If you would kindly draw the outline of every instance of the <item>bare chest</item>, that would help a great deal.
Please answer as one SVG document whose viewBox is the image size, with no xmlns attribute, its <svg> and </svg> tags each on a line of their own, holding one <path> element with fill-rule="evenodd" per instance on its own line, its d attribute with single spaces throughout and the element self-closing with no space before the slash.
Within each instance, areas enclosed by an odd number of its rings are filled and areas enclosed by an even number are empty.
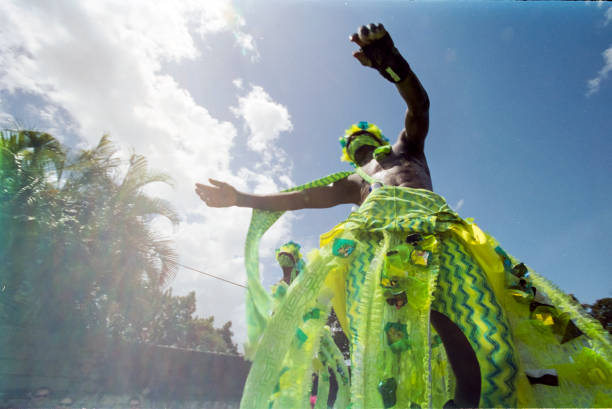
<svg viewBox="0 0 612 409">
<path fill-rule="evenodd" d="M 379 161 L 373 160 L 361 168 L 367 173 L 367 174 L 380 181 L 387 186 L 395 186 L 428 189 L 433 191 L 432 183 L 429 168 L 424 154 L 406 155 L 399 155 L 393 153 Z M 362 181 L 361 196 L 363 202 L 371 190 L 369 182 Z"/>
</svg>

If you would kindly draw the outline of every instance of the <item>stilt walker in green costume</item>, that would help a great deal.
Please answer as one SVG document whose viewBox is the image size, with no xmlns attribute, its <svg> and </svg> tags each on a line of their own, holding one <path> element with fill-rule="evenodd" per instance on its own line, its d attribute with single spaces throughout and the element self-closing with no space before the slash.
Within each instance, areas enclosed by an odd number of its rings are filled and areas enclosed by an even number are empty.
<svg viewBox="0 0 612 409">
<path fill-rule="evenodd" d="M 348 406 L 348 371 L 342 354 L 334 342 L 329 328 L 320 325 L 325 322 L 329 311 L 326 305 L 323 310 L 314 306 L 303 317 L 303 321 L 296 330 L 296 336 L 287 352 L 272 395 L 269 400 L 268 408 L 277 408 L 292 407 L 293 400 L 297 396 L 304 398 L 303 391 L 310 391 L 311 381 L 303 376 L 304 367 L 309 368 L 318 375 L 318 396 L 316 408 L 326 408 L 330 389 L 330 373 L 335 377 L 337 384 L 336 399 L 339 404 Z M 276 250 L 276 258 L 283 271 L 283 278 L 271 288 L 271 292 L 273 300 L 272 315 L 280 308 L 286 296 L 288 289 L 305 267 L 305 263 L 300 252 L 301 245 L 291 241 L 284 244 Z M 307 348 L 306 342 L 309 338 L 311 341 L 316 340 L 318 344 L 318 350 L 310 349 L 310 354 L 304 353 Z M 309 398 L 310 394 L 304 397 Z"/>
<path fill-rule="evenodd" d="M 404 128 L 391 146 L 378 127 L 364 121 L 350 127 L 341 139 L 343 159 L 352 163 L 356 171 L 339 173 L 275 195 L 253 195 L 240 192 L 225 183 L 210 179 L 212 186 L 197 184 L 196 192 L 207 205 L 215 207 L 241 206 L 255 209 L 246 243 L 248 356 L 253 362 L 241 403 L 241 408 L 306 408 L 310 376 L 316 364 L 312 358 L 324 340 L 325 317 L 332 305 L 351 344 L 350 398 L 336 400 L 335 408 L 497 407 L 612 407 L 612 349 L 608 334 L 562 291 L 505 252 L 494 239 L 479 229 L 473 222 L 461 219 L 433 189 L 423 147 L 429 124 L 429 100 L 426 92 L 382 25 L 361 26 L 350 39 L 361 48 L 352 55 L 363 65 L 373 68 L 395 85 L 408 106 Z M 321 248 L 308 254 L 308 264 L 288 290 L 286 296 L 270 318 L 271 300 L 260 283 L 258 250 L 260 237 L 286 210 L 329 207 L 349 202 L 360 206 L 348 219 L 321 237 Z M 275 385 L 287 367 L 293 369 L 293 385 L 283 393 L 282 401 L 273 400 Z"/>
</svg>

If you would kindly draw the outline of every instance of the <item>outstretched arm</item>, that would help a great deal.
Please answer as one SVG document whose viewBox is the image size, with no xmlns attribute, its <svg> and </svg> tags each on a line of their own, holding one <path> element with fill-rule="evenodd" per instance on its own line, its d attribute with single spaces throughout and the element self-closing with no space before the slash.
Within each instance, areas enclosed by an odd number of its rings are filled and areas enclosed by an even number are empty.
<svg viewBox="0 0 612 409">
<path fill-rule="evenodd" d="M 400 135 L 399 146 L 400 151 L 405 150 L 423 150 L 425 138 L 428 132 L 429 120 L 429 99 L 427 93 L 409 65 L 396 48 L 390 36 L 382 24 L 371 24 L 367 26 L 361 26 L 349 39 L 359 46 L 360 50 L 353 53 L 354 57 L 363 65 L 376 69 L 386 79 L 395 84 L 400 94 L 408 106 L 405 119 L 405 128 Z"/>
<path fill-rule="evenodd" d="M 354 203 L 358 204 L 360 200 L 360 192 L 359 185 L 352 179 L 344 178 L 329 186 L 318 187 L 292 192 L 285 192 L 263 195 L 258 195 L 241 192 L 225 182 L 209 179 L 210 185 L 196 183 L 196 194 L 210 207 L 229 207 L 233 206 L 254 208 L 263 210 L 276 211 L 297 210 L 307 208 L 328 208 L 339 204 Z"/>
</svg>

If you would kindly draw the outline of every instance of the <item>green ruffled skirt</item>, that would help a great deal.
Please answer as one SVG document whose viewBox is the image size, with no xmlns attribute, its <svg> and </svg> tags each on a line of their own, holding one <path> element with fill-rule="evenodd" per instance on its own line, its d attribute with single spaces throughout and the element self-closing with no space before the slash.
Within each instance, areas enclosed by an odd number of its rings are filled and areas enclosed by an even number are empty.
<svg viewBox="0 0 612 409">
<path fill-rule="evenodd" d="M 329 373 L 337 377 L 339 389 L 334 408 L 393 408 L 440 407 L 453 396 L 454 378 L 439 338 L 430 325 L 429 314 L 432 309 L 445 314 L 459 327 L 476 353 L 481 373 L 480 407 L 612 407 L 612 351 L 608 334 L 598 324 L 583 313 L 578 305 L 549 282 L 506 253 L 493 238 L 484 233 L 472 222 L 463 220 L 451 210 L 441 196 L 426 190 L 395 187 L 383 187 L 372 192 L 362 206 L 345 221 L 321 237 L 321 248 L 310 253 L 306 269 L 290 286 L 282 302 L 270 318 L 265 293 L 254 283 L 253 264 L 253 241 L 247 249 L 247 265 L 249 272 L 248 322 L 250 327 L 248 353 L 253 362 L 241 403 L 242 408 L 308 408 L 312 372 L 320 374 L 318 407 L 325 407 Z M 346 367 L 325 326 L 332 305 L 351 344 L 350 372 Z M 558 386 L 529 384 L 527 374 L 534 379 L 544 371 L 557 376 Z"/>
</svg>

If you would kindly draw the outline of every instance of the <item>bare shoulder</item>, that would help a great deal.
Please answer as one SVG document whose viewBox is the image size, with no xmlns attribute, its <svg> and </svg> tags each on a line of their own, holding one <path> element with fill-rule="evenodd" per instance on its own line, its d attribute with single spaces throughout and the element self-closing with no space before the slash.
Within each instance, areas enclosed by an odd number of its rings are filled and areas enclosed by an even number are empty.
<svg viewBox="0 0 612 409">
<path fill-rule="evenodd" d="M 424 154 L 425 137 L 426 133 L 424 134 L 420 132 L 409 132 L 404 128 L 399 134 L 396 142 L 393 146 L 393 150 L 396 154 L 404 156 L 412 157 L 416 155 Z"/>
<path fill-rule="evenodd" d="M 363 179 L 356 174 L 352 174 L 347 177 L 333 183 L 331 187 L 331 192 L 332 190 L 334 196 L 342 199 L 342 203 L 348 203 L 361 204 L 361 192 L 363 184 Z"/>
</svg>

